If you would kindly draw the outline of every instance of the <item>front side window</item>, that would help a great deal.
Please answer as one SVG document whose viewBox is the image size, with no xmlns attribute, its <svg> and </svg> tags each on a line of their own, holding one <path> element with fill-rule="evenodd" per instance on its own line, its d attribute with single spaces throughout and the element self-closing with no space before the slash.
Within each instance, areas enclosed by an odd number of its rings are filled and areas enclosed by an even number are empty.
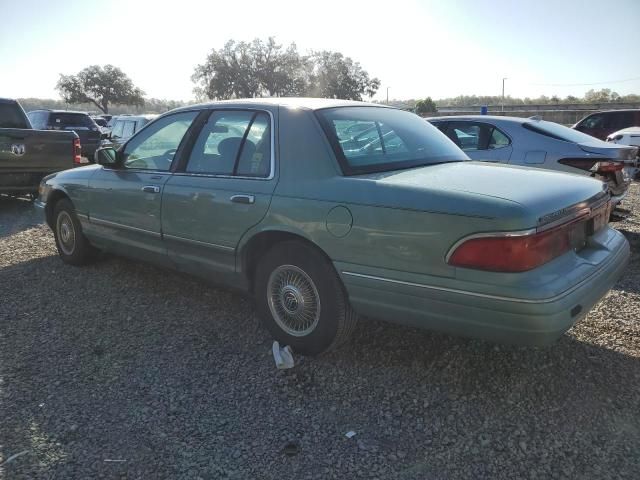
<svg viewBox="0 0 640 480">
<path fill-rule="evenodd" d="M 143 132 L 133 137 L 126 145 L 124 151 L 124 167 L 129 168 L 164 171 L 169 171 L 176 152 L 184 136 L 198 113 L 193 111 L 173 114 L 160 119 Z"/>
<path fill-rule="evenodd" d="M 352 174 L 408 168 L 446 162 L 469 160 L 450 140 L 431 124 L 412 113 L 394 109 L 379 107 L 338 107 L 319 110 L 316 113 L 345 173 Z"/>
<path fill-rule="evenodd" d="M 604 116 L 602 115 L 593 115 L 584 120 L 581 126 L 588 129 L 603 128 L 604 126 Z"/>
<path fill-rule="evenodd" d="M 231 175 L 255 177 L 267 177 L 270 169 L 271 151 L 270 119 L 267 113 L 251 111 L 220 110 L 212 112 L 207 122 L 202 129 L 195 143 L 186 167 L 186 172 L 216 175 Z"/>
</svg>

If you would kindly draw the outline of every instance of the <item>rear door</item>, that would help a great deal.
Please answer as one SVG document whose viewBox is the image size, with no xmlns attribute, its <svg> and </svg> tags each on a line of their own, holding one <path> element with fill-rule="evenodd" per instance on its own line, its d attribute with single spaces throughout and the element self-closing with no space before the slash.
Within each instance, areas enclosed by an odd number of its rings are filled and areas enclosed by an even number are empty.
<svg viewBox="0 0 640 480">
<path fill-rule="evenodd" d="M 89 219 L 93 233 L 108 242 L 111 248 L 127 255 L 131 255 L 159 263 L 167 263 L 166 250 L 161 238 L 161 207 L 162 191 L 171 174 L 172 163 L 181 153 L 180 147 L 198 112 L 188 111 L 169 115 L 159 120 L 154 126 L 135 136 L 126 144 L 120 155 L 118 168 L 101 167 L 91 178 L 89 183 L 90 191 Z"/>
<path fill-rule="evenodd" d="M 211 112 L 193 144 L 190 154 L 184 163 L 165 185 L 163 196 L 162 220 L 163 236 L 170 256 L 181 269 L 201 274 L 205 271 L 215 274 L 232 274 L 235 270 L 235 258 L 236 248 L 243 234 L 250 228 L 260 222 L 267 212 L 276 183 L 274 155 L 274 128 L 273 115 L 270 111 L 241 109 L 219 109 Z"/>
<path fill-rule="evenodd" d="M 476 160 L 503 163 L 508 163 L 512 153 L 513 149 L 510 138 L 501 130 L 495 126 L 484 122 L 466 121 L 450 121 L 446 131 L 447 136 L 455 142 L 471 159 Z"/>
</svg>

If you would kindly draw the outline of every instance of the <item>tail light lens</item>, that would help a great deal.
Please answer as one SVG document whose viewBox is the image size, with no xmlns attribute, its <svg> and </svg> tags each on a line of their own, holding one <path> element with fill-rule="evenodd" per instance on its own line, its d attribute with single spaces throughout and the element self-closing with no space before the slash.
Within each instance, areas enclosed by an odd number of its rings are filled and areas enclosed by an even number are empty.
<svg viewBox="0 0 640 480">
<path fill-rule="evenodd" d="M 76 137 L 73 141 L 73 160 L 75 165 L 80 165 L 88 163 L 88 159 L 83 159 L 81 155 L 81 148 L 80 139 Z"/>
<path fill-rule="evenodd" d="M 490 235 L 473 238 L 465 241 L 454 250 L 448 259 L 448 263 L 453 266 L 497 272 L 517 273 L 531 270 L 544 264 L 572 249 L 580 249 L 585 245 L 587 232 L 586 218 L 588 214 L 569 223 L 541 232 L 534 231 L 530 233 L 518 235 L 508 234 Z"/>
<path fill-rule="evenodd" d="M 559 160 L 559 163 L 576 168 L 587 171 L 598 173 L 614 172 L 623 169 L 624 166 L 622 162 L 613 161 L 604 159 L 600 161 L 593 159 L 569 158 Z"/>
<path fill-rule="evenodd" d="M 614 172 L 618 171 L 623 170 L 624 164 L 620 162 L 604 161 L 606 162 L 598 162 L 595 170 L 599 173 L 610 172 Z"/>
</svg>

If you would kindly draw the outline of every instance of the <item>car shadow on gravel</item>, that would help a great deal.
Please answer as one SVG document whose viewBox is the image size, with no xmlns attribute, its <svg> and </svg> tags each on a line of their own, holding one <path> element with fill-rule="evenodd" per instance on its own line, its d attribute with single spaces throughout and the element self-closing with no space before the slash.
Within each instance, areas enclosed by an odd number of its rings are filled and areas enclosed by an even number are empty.
<svg viewBox="0 0 640 480">
<path fill-rule="evenodd" d="M 11 197 L 0 194 L 0 239 L 31 228 L 44 222 L 40 213 L 29 199 L 20 197 Z"/>
<path fill-rule="evenodd" d="M 637 471 L 640 430 L 637 408 L 640 398 L 640 359 L 613 345 L 605 347 L 583 331 L 597 330 L 597 320 L 589 317 L 551 347 L 537 348 L 502 346 L 363 319 L 348 345 L 314 359 L 297 356 L 294 370 L 276 371 L 270 352 L 271 338 L 255 319 L 252 306 L 244 297 L 168 271 L 112 257 L 86 268 L 68 267 L 54 257 L 45 257 L 0 269 L 0 291 L 6 292 L 0 307 L 0 401 L 5 406 L 0 421 L 0 455 L 6 458 L 17 452 L 29 452 L 5 467 L 9 478 L 57 477 L 66 478 L 118 477 L 291 478 L 307 478 L 320 471 L 327 478 L 368 478 L 377 470 L 380 478 L 522 477 L 537 468 L 543 478 L 558 470 L 570 477 L 604 477 L 598 473 L 615 471 L 622 476 Z M 296 444 L 299 452 L 291 457 L 283 453 L 283 445 Z M 344 437 L 349 429 L 357 433 L 351 440 Z"/>
</svg>

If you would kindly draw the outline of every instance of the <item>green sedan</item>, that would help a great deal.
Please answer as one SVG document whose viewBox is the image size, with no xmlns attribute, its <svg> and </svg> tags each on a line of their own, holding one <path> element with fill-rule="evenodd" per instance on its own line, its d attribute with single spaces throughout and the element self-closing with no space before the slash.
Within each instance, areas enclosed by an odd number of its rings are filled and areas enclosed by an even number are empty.
<svg viewBox="0 0 640 480">
<path fill-rule="evenodd" d="M 412 113 L 372 104 L 334 100 L 283 98 L 218 102 L 176 109 L 151 122 L 118 150 L 103 148 L 96 153 L 96 164 L 55 174 L 42 180 L 38 203 L 54 233 L 61 260 L 76 266 L 90 261 L 102 250 L 183 271 L 248 292 L 255 298 L 256 310 L 274 337 L 302 354 L 317 354 L 345 342 L 359 318 L 367 317 L 500 342 L 540 345 L 553 342 L 591 309 L 621 276 L 631 254 L 625 237 L 607 225 L 611 204 L 604 183 L 584 176 L 472 161 L 442 133 Z"/>
</svg>

